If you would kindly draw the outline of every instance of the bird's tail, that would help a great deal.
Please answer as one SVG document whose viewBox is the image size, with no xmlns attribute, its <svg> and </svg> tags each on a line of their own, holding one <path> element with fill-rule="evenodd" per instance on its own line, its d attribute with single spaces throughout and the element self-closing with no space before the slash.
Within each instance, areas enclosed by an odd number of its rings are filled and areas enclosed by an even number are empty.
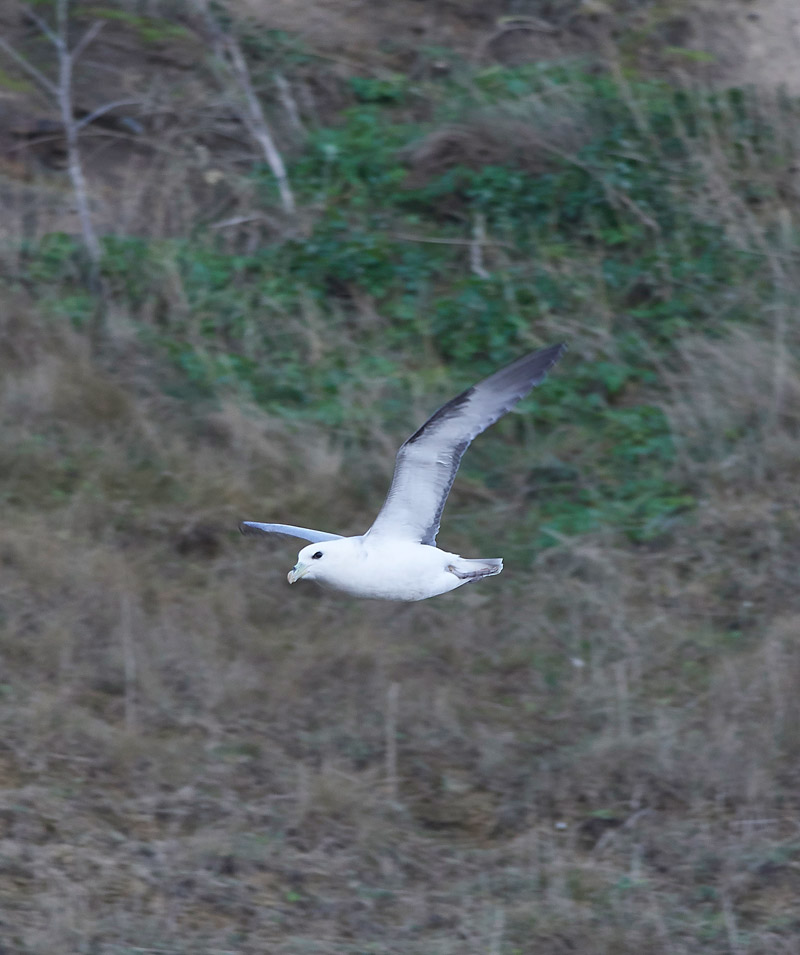
<svg viewBox="0 0 800 955">
<path fill-rule="evenodd" d="M 474 559 L 459 558 L 449 565 L 447 569 L 461 580 L 475 580 L 498 574 L 503 570 L 503 562 L 501 558 Z"/>
</svg>

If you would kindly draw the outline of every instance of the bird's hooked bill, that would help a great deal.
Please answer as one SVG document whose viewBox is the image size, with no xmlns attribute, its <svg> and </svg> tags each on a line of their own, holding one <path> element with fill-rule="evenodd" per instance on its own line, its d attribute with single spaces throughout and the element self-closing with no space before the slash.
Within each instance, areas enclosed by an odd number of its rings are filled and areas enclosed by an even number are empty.
<svg viewBox="0 0 800 955">
<path fill-rule="evenodd" d="M 306 564 L 298 563 L 290 571 L 287 576 L 288 581 L 291 585 L 304 576 L 310 568 L 310 565 Z"/>
</svg>

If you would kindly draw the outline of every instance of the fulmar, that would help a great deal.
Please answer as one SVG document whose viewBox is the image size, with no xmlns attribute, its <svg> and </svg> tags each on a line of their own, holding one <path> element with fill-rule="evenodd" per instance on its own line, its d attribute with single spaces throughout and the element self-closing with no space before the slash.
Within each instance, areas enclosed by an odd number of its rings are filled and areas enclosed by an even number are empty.
<svg viewBox="0 0 800 955">
<path fill-rule="evenodd" d="M 358 597 L 400 601 L 416 601 L 436 596 L 502 571 L 502 558 L 469 559 L 438 549 L 436 541 L 443 509 L 464 452 L 475 437 L 488 428 L 545 379 L 548 372 L 567 349 L 562 343 L 525 355 L 471 387 L 440 407 L 402 446 L 397 455 L 393 479 L 386 500 L 369 530 L 363 535 L 347 537 L 293 525 L 244 521 L 239 526 L 245 534 L 281 534 L 310 541 L 299 553 L 297 562 L 288 575 L 290 585 L 303 578 Z"/>
</svg>

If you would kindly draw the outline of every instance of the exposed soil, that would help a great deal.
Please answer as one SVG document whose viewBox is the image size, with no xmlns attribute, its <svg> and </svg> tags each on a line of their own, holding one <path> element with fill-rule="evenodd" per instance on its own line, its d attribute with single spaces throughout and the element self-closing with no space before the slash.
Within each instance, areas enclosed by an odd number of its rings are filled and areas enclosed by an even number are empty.
<svg viewBox="0 0 800 955">
<path fill-rule="evenodd" d="M 800 5 L 794 0 L 715 0 L 699 8 L 701 15 L 695 18 L 693 48 L 706 50 L 715 57 L 718 81 L 730 85 L 752 85 L 768 90 L 783 88 L 794 95 L 800 93 Z"/>
</svg>

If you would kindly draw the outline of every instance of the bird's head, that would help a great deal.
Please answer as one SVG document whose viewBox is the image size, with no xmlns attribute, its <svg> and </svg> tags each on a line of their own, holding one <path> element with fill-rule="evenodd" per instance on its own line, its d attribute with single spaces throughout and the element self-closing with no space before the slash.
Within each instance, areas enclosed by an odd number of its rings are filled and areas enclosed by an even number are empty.
<svg viewBox="0 0 800 955">
<path fill-rule="evenodd" d="M 289 572 L 288 578 L 290 585 L 304 577 L 308 580 L 315 580 L 319 583 L 324 584 L 329 576 L 336 571 L 336 567 L 344 556 L 344 552 L 349 550 L 349 541 L 343 540 L 324 541 L 320 544 L 307 544 L 297 556 L 297 562 Z"/>
<path fill-rule="evenodd" d="M 353 569 L 353 565 L 362 562 L 364 555 L 364 547 L 360 538 L 340 538 L 317 543 L 311 543 L 299 551 L 297 562 L 287 576 L 290 584 L 303 578 L 316 581 L 320 586 L 347 590 L 346 583 Z"/>
<path fill-rule="evenodd" d="M 325 562 L 327 557 L 330 564 L 331 541 L 320 543 L 313 543 L 306 546 L 299 552 L 297 562 L 288 575 L 288 580 L 291 585 L 302 578 L 313 579 L 319 579 L 325 576 Z"/>
</svg>

